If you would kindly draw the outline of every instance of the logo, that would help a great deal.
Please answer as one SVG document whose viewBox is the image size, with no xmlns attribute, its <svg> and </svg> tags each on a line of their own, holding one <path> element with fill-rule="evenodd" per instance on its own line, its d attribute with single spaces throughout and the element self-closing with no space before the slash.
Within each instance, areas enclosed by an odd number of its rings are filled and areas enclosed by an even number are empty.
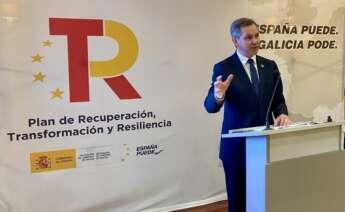
<svg viewBox="0 0 345 212">
<path fill-rule="evenodd" d="M 150 144 L 152 145 L 147 145 L 139 146 L 135 149 L 137 150 L 136 156 L 140 156 L 157 155 L 164 151 L 160 148 L 159 148 L 157 144 Z"/>
<path fill-rule="evenodd" d="M 138 42 L 134 33 L 126 26 L 117 22 L 109 20 L 83 19 L 53 18 L 49 18 L 49 27 L 50 35 L 67 36 L 68 58 L 68 67 L 70 102 L 88 102 L 90 99 L 89 93 L 90 89 L 89 82 L 90 77 L 101 78 L 121 100 L 128 99 L 141 99 L 140 95 L 123 74 L 131 68 L 135 63 L 137 59 L 139 49 Z M 88 61 L 88 44 L 87 40 L 88 36 L 108 37 L 118 44 L 118 54 L 110 60 L 104 61 Z"/>
<path fill-rule="evenodd" d="M 49 157 L 45 156 L 40 156 L 37 161 L 36 165 L 37 169 L 44 169 L 51 168 L 51 161 Z"/>
<path fill-rule="evenodd" d="M 62 150 L 46 152 L 38 152 L 30 153 L 31 169 L 31 173 L 37 173 L 51 171 L 59 170 L 76 168 L 76 150 L 74 149 L 65 149 L 67 150 Z"/>
</svg>

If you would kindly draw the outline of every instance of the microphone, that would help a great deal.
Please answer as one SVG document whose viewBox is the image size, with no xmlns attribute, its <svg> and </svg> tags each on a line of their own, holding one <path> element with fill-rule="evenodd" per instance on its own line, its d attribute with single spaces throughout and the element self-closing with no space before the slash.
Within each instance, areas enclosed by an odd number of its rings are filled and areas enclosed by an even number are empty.
<svg viewBox="0 0 345 212">
<path fill-rule="evenodd" d="M 266 125 L 265 130 L 271 130 L 272 128 L 270 126 L 269 120 L 269 116 L 271 113 L 270 114 L 272 104 L 277 88 L 278 85 L 280 80 L 281 80 L 281 77 L 279 72 L 277 69 L 277 72 L 276 72 L 278 76 L 276 81 L 272 96 L 271 97 L 269 105 L 267 110 L 266 117 Z"/>
</svg>

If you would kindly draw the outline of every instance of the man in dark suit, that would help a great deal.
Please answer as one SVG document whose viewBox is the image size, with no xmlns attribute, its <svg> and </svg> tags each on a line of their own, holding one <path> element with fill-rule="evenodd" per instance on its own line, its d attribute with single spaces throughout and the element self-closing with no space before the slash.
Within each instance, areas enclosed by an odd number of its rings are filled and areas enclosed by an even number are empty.
<svg viewBox="0 0 345 212">
<path fill-rule="evenodd" d="M 217 113 L 224 104 L 224 115 L 222 129 L 222 133 L 227 133 L 231 129 L 260 126 L 265 125 L 266 119 L 266 115 L 276 82 L 278 82 L 277 89 L 273 99 L 272 106 L 270 113 L 273 112 L 275 119 L 270 115 L 270 123 L 276 125 L 286 125 L 291 122 L 288 116 L 288 112 L 283 93 L 283 88 L 278 68 L 275 62 L 257 55 L 259 48 L 259 33 L 258 26 L 253 19 L 241 18 L 234 21 L 231 26 L 231 32 L 232 40 L 236 48 L 236 52 L 231 56 L 220 62 L 215 65 L 213 70 L 212 83 L 204 103 L 206 110 L 210 113 Z M 220 157 L 222 160 L 225 174 L 229 208 L 229 212 L 246 212 L 246 175 L 245 144 L 244 140 L 239 138 L 232 138 L 230 139 L 221 139 L 220 150 Z"/>
</svg>

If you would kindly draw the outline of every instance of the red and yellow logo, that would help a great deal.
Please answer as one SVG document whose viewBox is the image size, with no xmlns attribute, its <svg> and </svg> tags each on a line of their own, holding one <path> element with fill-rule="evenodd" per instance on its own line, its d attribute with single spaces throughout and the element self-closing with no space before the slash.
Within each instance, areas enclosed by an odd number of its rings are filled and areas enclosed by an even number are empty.
<svg viewBox="0 0 345 212">
<path fill-rule="evenodd" d="M 35 173 L 51 171 L 59 170 L 76 168 L 76 150 L 74 149 L 68 149 L 64 150 L 55 151 L 47 152 L 38 152 L 32 153 L 30 154 L 31 168 L 31 173 Z"/>
<path fill-rule="evenodd" d="M 108 20 L 82 19 L 54 18 L 49 18 L 49 25 L 50 35 L 58 35 L 67 37 L 68 56 L 68 65 L 70 102 L 86 102 L 90 100 L 89 91 L 89 81 L 90 77 L 102 78 L 115 94 L 121 99 L 141 99 L 140 95 L 123 74 L 131 68 L 135 63 L 137 59 L 139 50 L 138 46 L 138 42 L 134 33 L 126 26 L 120 23 L 114 21 Z M 110 60 L 104 61 L 88 61 L 88 44 L 87 40 L 88 36 L 105 36 L 114 40 L 118 45 L 118 54 Z M 38 79 L 44 77 L 43 75 L 35 77 Z M 40 58 L 35 59 L 40 61 Z"/>
</svg>

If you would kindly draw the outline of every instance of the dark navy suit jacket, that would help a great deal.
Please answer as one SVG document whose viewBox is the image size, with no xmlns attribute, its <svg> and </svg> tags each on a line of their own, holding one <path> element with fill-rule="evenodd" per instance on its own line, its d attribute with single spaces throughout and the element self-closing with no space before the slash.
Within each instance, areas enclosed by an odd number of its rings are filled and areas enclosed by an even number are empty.
<svg viewBox="0 0 345 212">
<path fill-rule="evenodd" d="M 260 82 L 260 92 L 258 96 L 255 93 L 254 88 L 236 52 L 233 55 L 215 65 L 213 70 L 212 83 L 207 96 L 204 102 L 204 106 L 209 113 L 215 113 L 219 111 L 224 104 L 224 115 L 222 127 L 222 133 L 226 133 L 231 129 L 259 126 L 265 125 L 266 115 L 270 100 L 272 96 L 275 84 L 279 78 L 279 71 L 275 62 L 271 60 L 258 56 L 256 62 L 258 70 Z M 214 89 L 213 84 L 218 76 L 221 75 L 223 82 L 230 74 L 234 74 L 234 78 L 225 94 L 225 98 L 223 104 L 217 103 L 214 96 Z M 275 96 L 274 97 L 271 110 L 272 108 L 275 118 L 281 114 L 288 114 L 287 108 L 283 94 L 283 87 L 280 79 L 279 80 Z M 230 140 L 221 139 L 220 150 L 220 159 L 226 159 L 230 152 L 231 144 Z M 270 122 L 273 122 L 272 116 L 270 116 Z"/>
</svg>

